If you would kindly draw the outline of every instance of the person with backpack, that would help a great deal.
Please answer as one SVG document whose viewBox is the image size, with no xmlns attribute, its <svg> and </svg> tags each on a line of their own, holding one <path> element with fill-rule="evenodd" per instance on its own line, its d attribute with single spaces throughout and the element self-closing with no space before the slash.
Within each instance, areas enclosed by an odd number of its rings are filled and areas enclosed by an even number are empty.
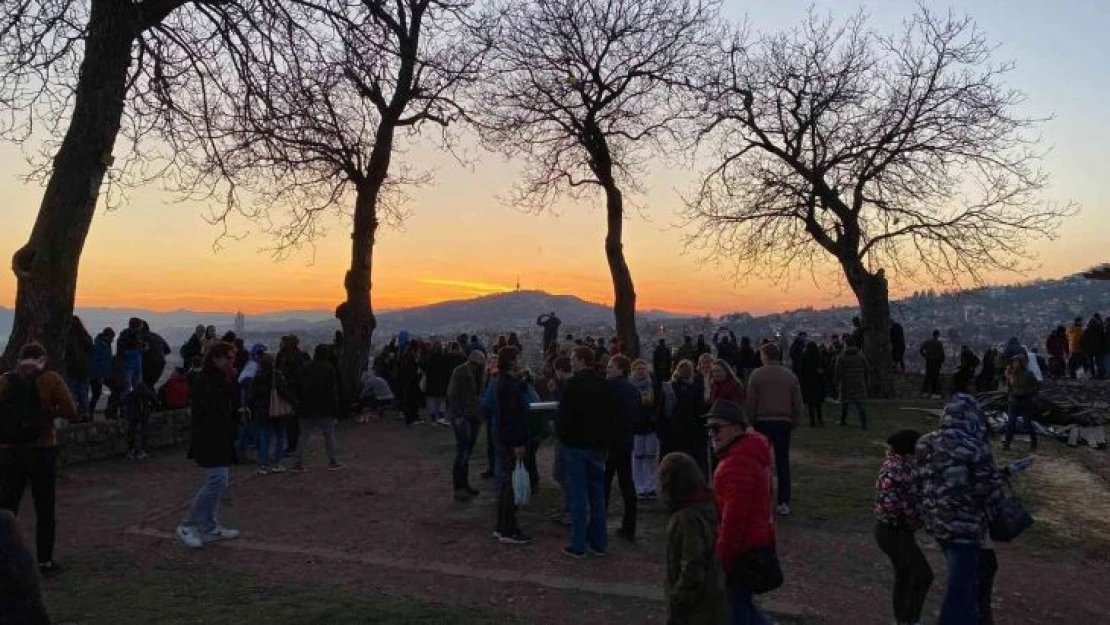
<svg viewBox="0 0 1110 625">
<path fill-rule="evenodd" d="M 56 524 L 55 497 L 58 448 L 55 419 L 75 421 L 78 416 L 76 405 L 63 378 L 55 372 L 45 370 L 47 359 L 46 350 L 39 343 L 28 343 L 21 348 L 15 369 L 0 378 L 0 507 L 17 515 L 24 492 L 30 484 L 36 519 L 36 549 L 40 572 L 47 576 L 60 570 L 54 559 Z"/>
</svg>

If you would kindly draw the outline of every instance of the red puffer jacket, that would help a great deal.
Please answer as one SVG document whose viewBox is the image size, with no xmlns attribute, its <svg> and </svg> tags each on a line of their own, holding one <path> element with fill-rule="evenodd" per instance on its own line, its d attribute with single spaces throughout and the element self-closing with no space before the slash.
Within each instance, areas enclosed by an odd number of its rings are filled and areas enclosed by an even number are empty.
<svg viewBox="0 0 1110 625">
<path fill-rule="evenodd" d="M 771 464 L 772 452 L 769 442 L 763 435 L 752 432 L 737 440 L 719 455 L 720 461 L 713 477 L 713 486 L 720 516 L 716 553 L 719 561 L 726 572 L 730 571 L 739 557 L 746 552 L 756 547 L 774 545 L 775 533 L 771 497 Z"/>
</svg>

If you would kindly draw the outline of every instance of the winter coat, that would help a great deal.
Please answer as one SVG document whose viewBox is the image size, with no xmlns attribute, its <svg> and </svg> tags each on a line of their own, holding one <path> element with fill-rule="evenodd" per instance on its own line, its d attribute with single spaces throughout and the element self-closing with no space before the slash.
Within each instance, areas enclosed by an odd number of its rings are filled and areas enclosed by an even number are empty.
<svg viewBox="0 0 1110 625">
<path fill-rule="evenodd" d="M 903 359 L 906 349 L 906 341 L 903 327 L 900 324 L 896 323 L 891 326 L 890 332 L 890 336 L 892 351 L 892 355 L 895 362 L 899 362 Z"/>
<path fill-rule="evenodd" d="M 645 434 L 654 433 L 658 410 L 658 399 L 662 392 L 657 392 L 656 384 L 653 379 L 649 376 L 642 379 L 630 378 L 630 381 L 637 391 L 639 396 L 639 410 L 636 418 L 633 423 L 633 434 Z"/>
<path fill-rule="evenodd" d="M 940 543 L 981 545 L 986 534 L 989 520 L 1002 498 L 1002 475 L 996 466 L 990 445 L 986 442 L 982 409 L 972 395 L 958 394 L 953 396 L 945 409 L 939 429 L 922 437 L 916 447 L 917 480 L 921 495 L 920 513 L 926 529 Z"/>
<path fill-rule="evenodd" d="M 1083 328 L 1074 325 L 1067 328 L 1067 338 L 1069 353 L 1074 354 L 1081 353 L 1083 350 L 1082 341 L 1084 332 Z"/>
<path fill-rule="evenodd" d="M 836 369 L 836 378 L 839 391 L 839 397 L 841 401 L 859 401 L 867 399 L 867 363 L 865 358 L 856 346 L 849 346 L 837 360 Z"/>
<path fill-rule="evenodd" d="M 236 457 L 234 446 L 236 423 L 234 409 L 237 387 L 221 370 L 207 366 L 194 380 L 190 390 L 191 432 L 188 457 L 194 460 L 198 466 L 206 468 L 225 467 L 235 463 Z"/>
<path fill-rule="evenodd" d="M 726 377 L 725 381 L 719 382 L 713 381 L 711 384 L 710 396 L 708 402 L 710 406 L 718 400 L 729 400 L 743 407 L 745 396 L 745 391 L 743 385 L 731 377 Z"/>
<path fill-rule="evenodd" d="M 102 334 L 97 336 L 94 342 L 93 371 L 92 379 L 101 380 L 105 380 L 112 374 L 113 349 L 112 341 Z"/>
<path fill-rule="evenodd" d="M 800 338 L 796 338 L 790 345 L 789 353 L 789 357 L 792 369 L 796 371 L 800 365 L 802 356 L 806 347 L 806 342 Z"/>
<path fill-rule="evenodd" d="M 252 423 L 257 426 L 267 425 L 271 424 L 270 415 L 272 391 L 276 385 L 278 395 L 292 404 L 298 404 L 297 398 L 292 393 L 283 373 L 275 368 L 264 374 L 260 368 L 258 374 L 248 381 L 246 390 L 247 404 L 251 412 Z"/>
<path fill-rule="evenodd" d="M 717 539 L 717 509 L 712 491 L 704 490 L 686 497 L 680 508 L 671 514 L 666 525 L 667 543 L 666 561 L 667 567 L 665 590 L 668 607 L 667 625 L 720 625 L 728 621 L 729 610 L 724 573 L 715 555 Z"/>
<path fill-rule="evenodd" d="M 802 397 L 805 404 L 809 406 L 819 406 L 824 402 L 826 393 L 825 388 L 825 370 L 820 353 L 815 355 L 808 353 L 803 355 L 797 374 L 801 388 Z"/>
<path fill-rule="evenodd" d="M 683 360 L 688 360 L 695 364 L 696 364 L 698 358 L 699 352 L 692 342 L 690 343 L 684 343 L 676 350 L 674 362 L 675 366 Z"/>
<path fill-rule="evenodd" d="M 451 357 L 447 353 L 429 354 L 425 369 L 425 392 L 428 397 L 446 397 L 449 384 L 453 370 Z"/>
<path fill-rule="evenodd" d="M 1016 378 L 1012 384 L 1008 382 L 1007 386 L 1008 394 L 1009 401 L 1022 400 L 1027 400 L 1037 394 L 1041 386 L 1040 382 L 1032 372 L 1025 370 Z"/>
<path fill-rule="evenodd" d="M 202 355 L 204 350 L 202 339 L 194 333 L 183 346 L 179 349 L 179 354 L 182 358 L 185 367 L 190 367 L 194 358 Z"/>
<path fill-rule="evenodd" d="M 876 483 L 875 516 L 881 522 L 896 528 L 915 530 L 920 527 L 920 516 L 918 512 L 918 495 L 916 489 L 914 467 L 912 461 L 888 450 L 886 458 L 880 469 Z"/>
<path fill-rule="evenodd" d="M 698 381 L 676 380 L 671 385 L 675 398 L 674 411 L 660 422 L 659 435 L 667 451 L 682 451 L 691 455 L 696 459 L 704 457 L 707 440 L 703 416 L 707 411 L 702 384 Z"/>
<path fill-rule="evenodd" d="M 752 372 L 749 378 L 744 408 L 746 414 L 754 425 L 762 421 L 786 422 L 797 426 L 801 421 L 804 410 L 800 384 L 797 377 L 791 370 L 777 363 L 764 365 Z"/>
<path fill-rule="evenodd" d="M 607 450 L 612 442 L 614 414 L 616 410 L 612 392 L 606 380 L 591 369 L 576 371 L 567 382 L 559 406 L 556 421 L 556 435 L 564 446 L 578 449 Z"/>
<path fill-rule="evenodd" d="M 1103 350 L 1104 338 L 1104 328 L 1101 320 L 1092 318 L 1088 324 L 1082 336 L 1081 343 L 1083 353 L 1092 356 L 1101 354 Z"/>
<path fill-rule="evenodd" d="M 510 375 L 502 373 L 492 380 L 483 397 L 482 406 L 489 416 L 498 445 L 509 450 L 526 445 L 530 441 L 529 428 L 529 398 L 531 389 L 528 383 Z"/>
<path fill-rule="evenodd" d="M 740 556 L 757 547 L 773 546 L 775 542 L 775 531 L 771 506 L 772 469 L 771 464 L 772 454 L 769 442 L 763 435 L 753 432 L 742 436 L 725 449 L 718 452 L 719 463 L 713 477 L 713 486 L 720 518 L 716 548 L 717 559 L 726 573 L 732 570 Z"/>
<path fill-rule="evenodd" d="M 613 431 L 610 452 L 632 452 L 636 422 L 640 419 L 641 411 L 641 395 L 637 387 L 626 377 L 621 376 L 607 380 L 611 391 L 614 408 Z"/>
<path fill-rule="evenodd" d="M 65 380 L 55 372 L 44 371 L 34 375 L 33 381 L 24 379 L 34 384 L 38 395 L 40 415 L 45 421 L 42 435 L 37 441 L 24 445 L 31 448 L 49 448 L 57 446 L 57 437 L 54 419 L 62 419 L 72 422 L 79 416 L 73 396 Z M 0 397 L 6 397 L 9 383 L 8 375 L 18 375 L 12 372 L 0 376 Z"/>
<path fill-rule="evenodd" d="M 298 414 L 304 418 L 315 419 L 325 419 L 340 418 L 340 408 L 338 374 L 333 366 L 326 360 L 314 360 L 308 364 L 298 369 L 297 376 L 297 385 L 300 402 L 298 408 Z"/>
<path fill-rule="evenodd" d="M 920 349 L 920 353 L 927 363 L 943 363 L 946 358 L 942 342 L 938 339 L 929 339 L 924 342 Z"/>
<path fill-rule="evenodd" d="M 1067 354 L 1067 340 L 1066 335 L 1061 335 L 1053 331 L 1045 341 L 1046 349 L 1047 353 L 1052 357 L 1062 360 L 1066 358 Z"/>
<path fill-rule="evenodd" d="M 480 420 L 481 410 L 479 402 L 479 379 L 481 375 L 481 368 L 467 361 L 453 369 L 446 391 L 447 408 L 450 414 L 456 418 L 466 417 L 475 420 Z"/>
<path fill-rule="evenodd" d="M 653 353 L 653 369 L 656 379 L 661 380 L 669 379 L 673 370 L 671 350 L 664 345 L 657 345 Z"/>
<path fill-rule="evenodd" d="M 77 336 L 75 331 L 71 331 L 67 338 L 65 347 L 66 377 L 81 382 L 87 382 L 92 376 L 94 353 L 94 343 L 92 339 L 87 333 L 81 332 L 82 336 Z"/>
</svg>

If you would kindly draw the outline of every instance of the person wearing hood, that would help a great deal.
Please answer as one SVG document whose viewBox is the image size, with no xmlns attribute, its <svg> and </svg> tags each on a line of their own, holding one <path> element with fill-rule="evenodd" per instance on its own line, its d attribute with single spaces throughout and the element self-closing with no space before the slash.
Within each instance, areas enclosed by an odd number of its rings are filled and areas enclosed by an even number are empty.
<svg viewBox="0 0 1110 625">
<path fill-rule="evenodd" d="M 775 530 L 771 505 L 771 446 L 766 437 L 752 430 L 743 409 L 732 401 L 718 401 L 705 416 L 708 435 L 719 462 L 712 481 L 720 518 L 715 553 L 718 561 L 726 574 L 732 624 L 770 625 L 770 619 L 753 604 L 754 595 L 750 583 L 744 579 L 739 564 L 746 554 L 758 548 L 775 548 Z"/>
<path fill-rule="evenodd" d="M 115 337 L 115 332 L 110 328 L 106 328 L 94 339 L 93 368 L 92 377 L 90 381 L 91 392 L 90 415 L 95 414 L 100 399 L 106 382 L 112 373 L 113 363 L 113 344 Z"/>
<path fill-rule="evenodd" d="M 895 570 L 895 580 L 892 593 L 893 611 L 897 625 L 911 625 L 919 623 L 923 606 L 933 579 L 932 569 L 916 541 L 915 534 L 921 524 L 914 484 L 914 453 L 920 434 L 912 430 L 900 430 L 888 438 L 886 457 L 879 472 L 876 484 L 875 515 L 877 520 L 875 531 L 876 540 L 881 550 L 890 558 Z"/>
<path fill-rule="evenodd" d="M 749 380 L 744 413 L 748 420 L 754 424 L 755 429 L 766 437 L 774 447 L 774 458 L 778 483 L 777 494 L 777 513 L 784 516 L 789 514 L 791 498 L 790 443 L 793 428 L 800 424 L 804 410 L 800 384 L 796 375 L 781 364 L 781 352 L 777 344 L 770 342 L 761 347 L 763 366 L 753 372 Z"/>
<path fill-rule="evenodd" d="M 966 394 L 955 394 L 946 407 L 938 430 L 921 437 L 916 446 L 917 480 L 920 490 L 920 513 L 925 527 L 945 553 L 947 561 L 947 591 L 938 621 L 941 625 L 979 623 L 981 598 L 980 583 L 981 550 L 988 532 L 989 520 L 998 508 L 1003 495 L 1003 480 L 986 439 L 982 409 L 974 397 Z"/>
<path fill-rule="evenodd" d="M 456 452 L 452 470 L 454 496 L 457 501 L 468 501 L 480 493 L 469 484 L 469 463 L 481 425 L 481 409 L 479 400 L 486 360 L 485 354 L 477 349 L 470 352 L 467 362 L 459 365 L 452 371 L 446 392 L 446 405 L 455 436 Z"/>
<path fill-rule="evenodd" d="M 725 587 L 725 576 L 715 555 L 718 517 L 713 491 L 707 488 L 706 480 L 693 458 L 681 453 L 672 453 L 663 458 L 659 466 L 658 480 L 663 500 L 670 512 L 666 527 L 667 544 L 666 559 L 667 571 L 665 589 L 668 611 L 667 625 L 721 625 L 728 620 L 728 602 Z"/>
<path fill-rule="evenodd" d="M 867 398 L 867 387 L 868 381 L 867 362 L 858 346 L 854 345 L 854 339 L 849 339 L 848 345 L 844 351 L 838 358 L 836 364 L 836 377 L 841 405 L 841 412 L 840 425 L 845 427 L 850 406 L 854 406 L 860 421 L 861 429 L 867 430 L 867 417 L 864 402 Z"/>
<path fill-rule="evenodd" d="M 30 486 L 35 511 L 37 559 L 40 570 L 45 576 L 60 570 L 54 559 L 56 524 L 55 498 L 58 449 L 56 420 L 75 421 L 78 416 L 77 407 L 64 379 L 54 371 L 46 371 L 47 352 L 39 343 L 28 343 L 20 349 L 16 368 L 0 377 L 0 410 L 5 422 L 0 431 L 0 507 L 17 515 L 24 492 Z"/>
</svg>

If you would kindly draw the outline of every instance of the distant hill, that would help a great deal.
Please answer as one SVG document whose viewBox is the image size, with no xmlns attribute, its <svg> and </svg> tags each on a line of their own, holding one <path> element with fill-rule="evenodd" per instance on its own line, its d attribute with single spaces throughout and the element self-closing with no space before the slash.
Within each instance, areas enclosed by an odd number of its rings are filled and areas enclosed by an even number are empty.
<svg viewBox="0 0 1110 625">
<path fill-rule="evenodd" d="M 553 311 L 569 326 L 612 324 L 612 310 L 609 306 L 590 302 L 568 295 L 555 295 L 539 291 L 521 291 L 491 295 L 468 300 L 449 301 L 414 308 L 385 311 L 377 314 L 379 332 L 384 334 L 406 329 L 413 333 L 449 335 L 467 331 L 499 331 L 531 326 L 538 315 Z M 95 334 L 107 326 L 120 330 L 132 316 L 141 318 L 173 344 L 183 341 L 197 324 L 214 325 L 222 332 L 233 328 L 235 313 L 182 310 L 163 312 L 137 309 L 81 308 L 77 312 L 91 333 Z M 331 311 L 303 310 L 277 312 L 247 316 L 246 323 L 247 334 L 251 336 L 291 333 L 321 337 L 328 336 L 340 327 Z M 0 344 L 9 336 L 14 313 L 11 309 L 0 308 Z M 663 311 L 641 311 L 639 315 L 645 319 L 665 319 L 679 316 Z"/>
</svg>

